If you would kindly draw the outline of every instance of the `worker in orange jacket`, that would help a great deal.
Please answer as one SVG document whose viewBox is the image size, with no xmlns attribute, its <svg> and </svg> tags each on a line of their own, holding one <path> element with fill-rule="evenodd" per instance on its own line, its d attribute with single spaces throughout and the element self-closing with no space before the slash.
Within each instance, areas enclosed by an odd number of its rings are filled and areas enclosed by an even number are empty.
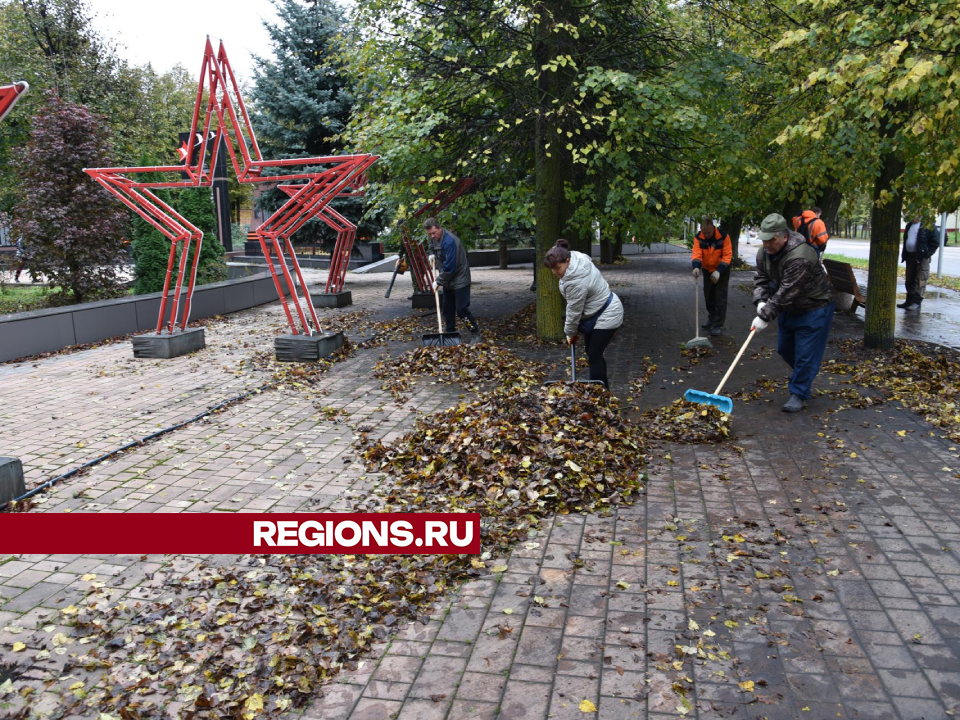
<svg viewBox="0 0 960 720">
<path fill-rule="evenodd" d="M 825 250 L 826 245 L 829 238 L 825 224 L 820 218 L 822 210 L 818 207 L 814 206 L 809 210 L 805 210 L 799 215 L 793 218 L 793 227 L 799 233 L 816 249 L 821 258 Z"/>
<path fill-rule="evenodd" d="M 710 335 L 717 336 L 721 334 L 725 320 L 727 303 L 730 265 L 732 261 L 732 243 L 728 234 L 715 227 L 712 216 L 703 216 L 700 231 L 694 238 L 692 253 L 693 277 L 698 280 L 702 271 L 706 276 L 704 282 L 704 298 L 709 317 L 702 327 L 709 330 Z"/>
</svg>

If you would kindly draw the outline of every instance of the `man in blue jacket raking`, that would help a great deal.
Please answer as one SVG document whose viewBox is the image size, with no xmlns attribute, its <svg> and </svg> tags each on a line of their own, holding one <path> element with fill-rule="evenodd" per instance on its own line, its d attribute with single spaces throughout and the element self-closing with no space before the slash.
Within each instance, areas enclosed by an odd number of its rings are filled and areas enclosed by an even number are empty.
<svg viewBox="0 0 960 720">
<path fill-rule="evenodd" d="M 427 218 L 423 225 L 429 237 L 439 265 L 439 273 L 434 282 L 434 291 L 438 287 L 443 288 L 442 305 L 442 312 L 444 323 L 444 332 L 456 332 L 456 316 L 468 321 L 472 334 L 479 335 L 480 328 L 470 309 L 471 274 L 466 252 L 460 239 L 449 231 L 440 226 L 435 218 Z"/>
</svg>

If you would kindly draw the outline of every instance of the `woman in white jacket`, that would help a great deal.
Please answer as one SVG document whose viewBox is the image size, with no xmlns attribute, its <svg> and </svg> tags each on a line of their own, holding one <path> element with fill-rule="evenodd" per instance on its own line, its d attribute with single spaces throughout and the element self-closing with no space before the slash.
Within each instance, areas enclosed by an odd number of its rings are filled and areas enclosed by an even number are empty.
<svg viewBox="0 0 960 720">
<path fill-rule="evenodd" d="M 589 256 L 569 249 L 569 243 L 564 239 L 558 239 L 555 245 L 546 253 L 543 263 L 560 280 L 559 289 L 567 303 L 564 330 L 568 343 L 575 343 L 578 333 L 583 335 L 585 347 L 589 362 L 589 376 L 591 380 L 600 380 L 609 389 L 606 363 L 603 354 L 623 320 L 623 306 L 618 296 L 610 290 L 609 286 Z"/>
</svg>

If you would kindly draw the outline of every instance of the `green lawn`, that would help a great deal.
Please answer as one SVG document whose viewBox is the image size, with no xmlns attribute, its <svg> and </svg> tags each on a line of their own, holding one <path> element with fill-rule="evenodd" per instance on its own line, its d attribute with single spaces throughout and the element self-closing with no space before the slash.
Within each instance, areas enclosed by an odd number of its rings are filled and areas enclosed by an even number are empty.
<svg viewBox="0 0 960 720">
<path fill-rule="evenodd" d="M 848 263 L 857 269 L 868 270 L 869 266 L 869 260 L 865 258 L 856 258 L 840 254 L 825 253 L 824 258 Z M 960 278 L 949 276 L 938 278 L 932 273 L 928 280 L 928 286 L 940 287 L 960 291 Z M 898 277 L 905 277 L 905 266 L 898 266 Z"/>
<path fill-rule="evenodd" d="M 18 285 L 14 283 L 4 283 L 0 288 L 0 314 L 7 314 L 39 309 L 46 306 L 46 301 L 48 290 L 45 286 Z"/>
</svg>

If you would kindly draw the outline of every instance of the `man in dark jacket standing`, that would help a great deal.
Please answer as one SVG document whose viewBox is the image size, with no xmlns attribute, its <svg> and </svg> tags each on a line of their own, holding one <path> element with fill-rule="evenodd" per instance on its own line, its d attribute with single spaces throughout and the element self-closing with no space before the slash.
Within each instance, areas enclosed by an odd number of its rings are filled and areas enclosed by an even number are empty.
<svg viewBox="0 0 960 720">
<path fill-rule="evenodd" d="M 766 216 L 761 224 L 759 236 L 764 245 L 757 253 L 753 300 L 758 312 L 751 328 L 761 332 L 774 318 L 779 318 L 778 352 L 793 370 L 789 382 L 790 398 L 781 410 L 791 413 L 802 410 L 810 396 L 813 381 L 819 371 L 833 319 L 835 304 L 834 292 L 819 260 L 819 254 L 799 233 L 789 230 L 786 219 L 777 213 Z"/>
<path fill-rule="evenodd" d="M 922 227 L 919 217 L 915 217 L 906 226 L 903 233 L 904 241 L 900 260 L 906 263 L 906 275 L 905 282 L 907 294 L 906 300 L 897 306 L 906 310 L 920 310 L 929 276 L 930 260 L 939 248 L 939 243 L 935 233 L 931 230 Z"/>
<path fill-rule="evenodd" d="M 423 226 L 427 232 L 440 270 L 436 279 L 434 290 L 438 287 L 443 287 L 442 311 L 445 327 L 443 332 L 456 332 L 456 315 L 467 321 L 473 334 L 477 335 L 481 332 L 478 324 L 470 309 L 471 274 L 466 252 L 459 238 L 447 230 L 441 227 L 435 218 L 427 218 Z"/>
</svg>

